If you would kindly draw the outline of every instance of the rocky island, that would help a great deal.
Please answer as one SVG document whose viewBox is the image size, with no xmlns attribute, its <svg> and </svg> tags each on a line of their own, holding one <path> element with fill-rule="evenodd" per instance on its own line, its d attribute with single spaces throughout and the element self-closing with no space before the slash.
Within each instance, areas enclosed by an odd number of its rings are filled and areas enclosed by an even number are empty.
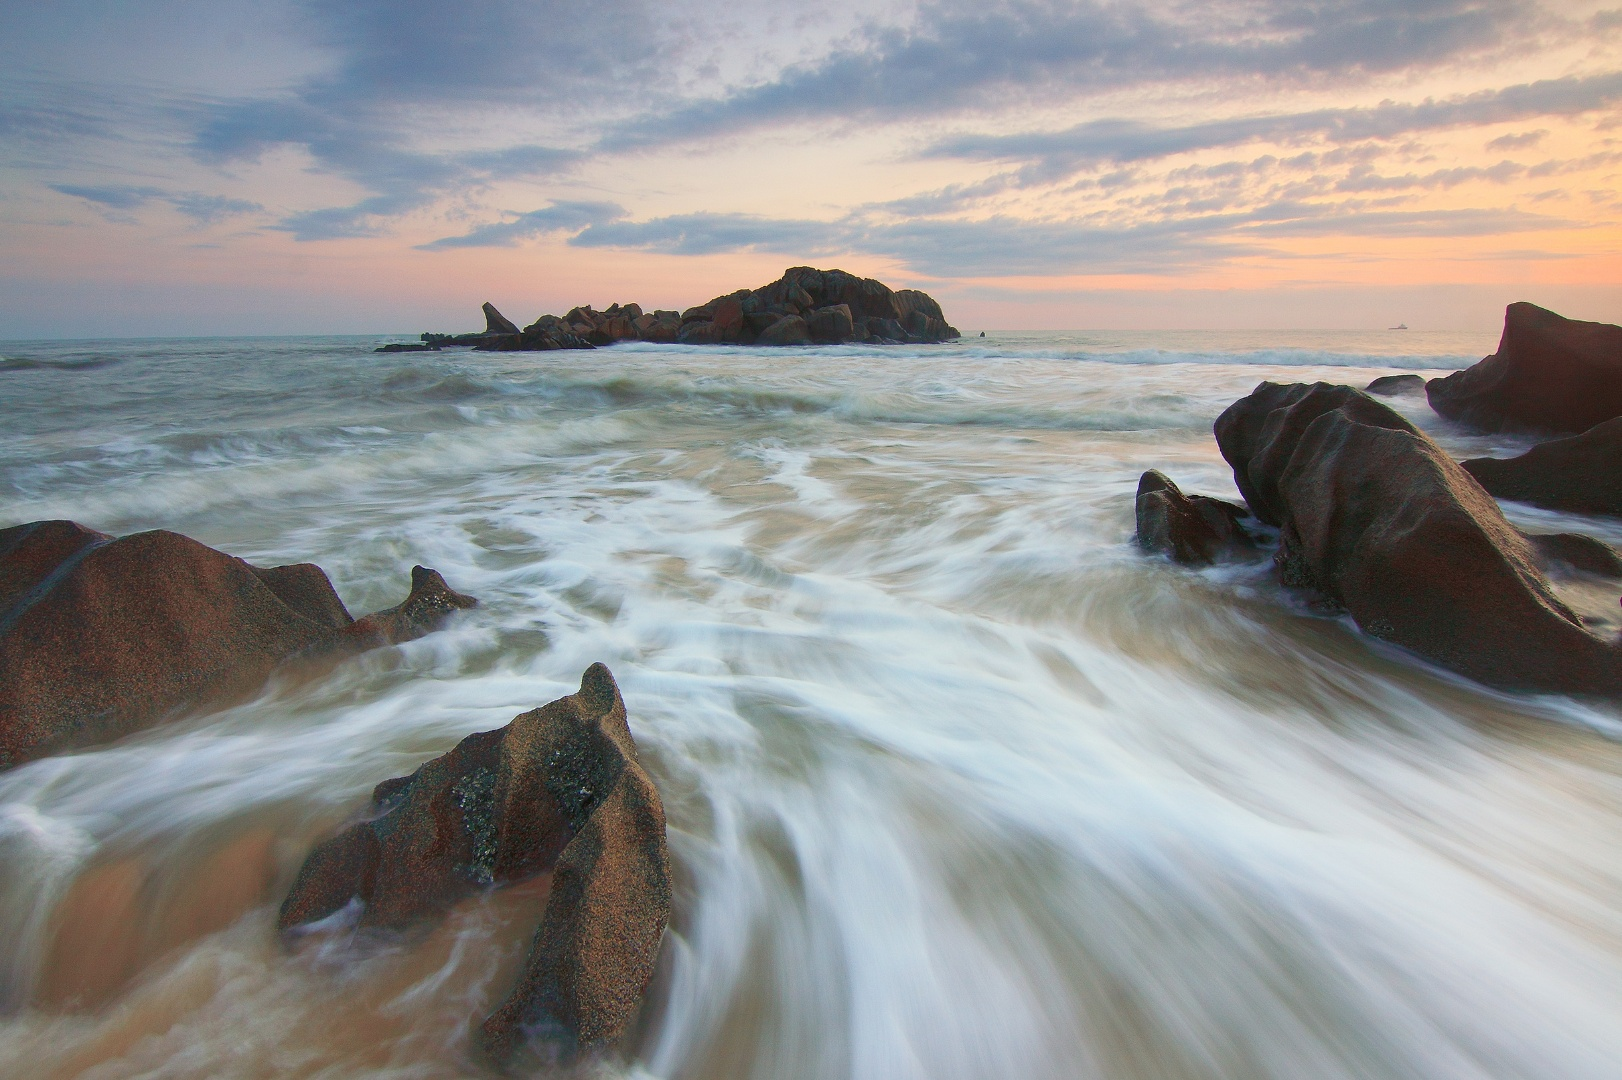
<svg viewBox="0 0 1622 1080">
<path fill-rule="evenodd" d="M 489 351 L 534 351 L 590 348 L 626 341 L 703 345 L 716 344 L 774 346 L 857 343 L 876 344 L 925 344 L 957 339 L 960 332 L 947 323 L 939 303 L 926 293 L 909 289 L 894 290 L 873 278 L 862 278 L 838 269 L 822 270 L 804 266 L 790 268 L 776 281 L 755 289 L 741 289 L 685 310 L 646 310 L 636 303 L 614 304 L 599 312 L 588 305 L 573 308 L 564 315 L 543 315 L 521 330 L 488 302 L 483 305 L 487 328 L 482 332 L 456 335 L 424 333 L 421 344 L 388 344 L 377 351 L 426 351 L 451 346 L 467 346 Z"/>
</svg>

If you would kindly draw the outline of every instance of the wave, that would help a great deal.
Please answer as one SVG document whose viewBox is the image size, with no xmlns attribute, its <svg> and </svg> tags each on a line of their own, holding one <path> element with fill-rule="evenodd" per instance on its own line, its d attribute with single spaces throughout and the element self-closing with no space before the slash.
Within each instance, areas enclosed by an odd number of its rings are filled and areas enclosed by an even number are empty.
<svg viewBox="0 0 1622 1080">
<path fill-rule="evenodd" d="M 10 372 L 44 370 L 66 370 L 71 371 L 103 369 L 123 362 L 123 357 L 103 355 L 91 355 L 93 356 L 50 359 L 23 357 L 0 358 L 0 372 Z"/>
</svg>

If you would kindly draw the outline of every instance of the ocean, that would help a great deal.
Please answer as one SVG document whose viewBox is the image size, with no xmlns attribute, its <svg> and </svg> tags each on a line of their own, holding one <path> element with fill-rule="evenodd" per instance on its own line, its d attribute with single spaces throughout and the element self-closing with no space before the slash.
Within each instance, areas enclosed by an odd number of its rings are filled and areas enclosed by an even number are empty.
<svg viewBox="0 0 1622 1080">
<path fill-rule="evenodd" d="M 1219 412 L 1262 380 L 1366 383 L 1377 375 L 1458 370 L 1492 351 L 1497 335 L 1386 331 L 998 334 L 935 346 L 767 349 L 624 344 L 589 352 L 375 354 L 387 337 L 0 342 L 0 526 L 60 516 L 115 534 L 165 527 L 261 565 L 316 561 L 356 615 L 402 600 L 413 562 L 433 567 L 482 606 L 420 641 L 359 656 L 316 680 L 283 678 L 238 706 L 0 774 L 0 1076 L 430 1078 L 482 1075 L 469 1057 L 470 1026 L 505 994 L 537 919 L 539 899 L 520 887 L 468 902 L 424 939 L 286 949 L 273 931 L 276 908 L 308 848 L 363 811 L 373 785 L 575 688 L 587 665 L 603 660 L 620 682 L 641 756 L 665 800 L 677 896 L 659 967 L 622 1061 L 591 1066 L 590 1075 L 706 1079 L 1473 1080 L 1622 1077 L 1622 712 L 1567 699 L 1490 692 L 1368 638 L 1277 585 L 1266 560 L 1190 572 L 1134 549 L 1133 492 L 1144 469 L 1161 468 L 1189 492 L 1237 496 L 1210 432 Z M 1390 401 L 1457 457 L 1519 452 L 1526 439 L 1465 434 L 1411 396 Z M 1513 522 L 1538 531 L 1577 529 L 1622 545 L 1622 524 L 1506 506 Z M 1570 580 L 1561 595 L 1604 628 L 1619 629 L 1616 592 Z"/>
</svg>

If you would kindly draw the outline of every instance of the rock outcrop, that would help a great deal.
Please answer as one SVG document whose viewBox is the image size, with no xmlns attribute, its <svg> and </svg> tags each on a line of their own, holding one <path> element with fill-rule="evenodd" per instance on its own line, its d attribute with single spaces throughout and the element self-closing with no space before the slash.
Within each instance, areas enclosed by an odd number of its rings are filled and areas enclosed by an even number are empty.
<svg viewBox="0 0 1622 1080">
<path fill-rule="evenodd" d="M 753 290 L 742 289 L 680 312 L 669 310 L 644 311 L 638 304 L 615 304 L 600 313 L 589 306 L 576 307 L 563 316 L 544 315 L 521 332 L 486 303 L 487 329 L 483 334 L 457 335 L 423 334 L 424 347 L 465 345 L 491 351 L 530 351 L 588 348 L 624 341 L 694 344 L 789 345 L 859 343 L 886 344 L 939 342 L 960 336 L 946 321 L 938 302 L 918 290 L 893 290 L 875 279 L 860 278 L 843 271 L 793 267 L 777 281 Z"/>
<path fill-rule="evenodd" d="M 1239 523 L 1252 515 L 1245 507 L 1208 496 L 1183 494 L 1173 481 L 1157 470 L 1149 470 L 1140 479 L 1136 497 L 1137 545 L 1146 553 L 1166 555 L 1179 564 L 1206 567 L 1222 558 L 1252 553 L 1257 547 L 1256 541 Z"/>
<path fill-rule="evenodd" d="M 504 316 L 489 302 L 485 302 L 482 307 L 487 323 L 485 334 L 490 336 L 501 335 L 510 335 L 520 333 L 518 327 Z"/>
<path fill-rule="evenodd" d="M 1421 394 L 1425 392 L 1425 380 L 1420 376 L 1413 373 L 1378 377 L 1370 382 L 1365 389 L 1366 393 L 1384 396 L 1395 396 L 1411 394 Z"/>
<path fill-rule="evenodd" d="M 1562 511 L 1622 516 L 1622 416 L 1597 425 L 1579 435 L 1540 443 L 1520 456 L 1505 459 L 1485 458 L 1465 460 L 1462 465 L 1485 489 L 1497 497 Z"/>
<path fill-rule="evenodd" d="M 613 1042 L 626 1028 L 652 975 L 670 906 L 671 888 L 663 809 L 657 791 L 637 759 L 622 700 L 608 668 L 596 663 L 585 672 L 578 692 L 516 717 L 505 728 L 474 734 L 407 777 L 385 781 L 374 790 L 371 819 L 353 825 L 310 853 L 280 911 L 278 924 L 285 932 L 358 905 L 359 926 L 401 930 L 441 916 L 452 904 L 492 888 L 552 873 L 547 904 L 522 972 L 508 996 L 479 1027 L 482 1052 L 499 1064 L 509 1064 L 529 1046 L 543 1058 L 566 1059 Z"/>
<path fill-rule="evenodd" d="M 0 529 L 0 767 L 9 767 L 57 752 L 118 738 L 180 710 L 218 703 L 252 692 L 279 666 L 289 661 L 329 658 L 418 637 L 437 627 L 454 610 L 474 606 L 475 600 L 452 591 L 435 571 L 415 567 L 411 594 L 400 606 L 354 621 L 320 568 L 309 563 L 261 569 L 171 531 L 152 531 L 116 538 L 63 519 Z"/>
<path fill-rule="evenodd" d="M 1428 382 L 1427 395 L 1433 408 L 1443 416 L 1485 431 L 1525 430 L 1575 434 L 1622 415 L 1622 326 L 1572 320 L 1525 302 L 1509 305 L 1498 351 L 1468 369 Z"/>
<path fill-rule="evenodd" d="M 1503 688 L 1610 696 L 1622 692 L 1622 649 L 1595 636 L 1553 593 L 1530 542 L 1508 524 L 1493 499 L 1433 442 L 1387 406 L 1347 386 L 1263 383 L 1223 413 L 1215 425 L 1217 441 L 1253 514 L 1282 531 L 1276 561 L 1286 584 L 1311 589 L 1348 610 L 1361 629 L 1478 681 Z"/>
</svg>

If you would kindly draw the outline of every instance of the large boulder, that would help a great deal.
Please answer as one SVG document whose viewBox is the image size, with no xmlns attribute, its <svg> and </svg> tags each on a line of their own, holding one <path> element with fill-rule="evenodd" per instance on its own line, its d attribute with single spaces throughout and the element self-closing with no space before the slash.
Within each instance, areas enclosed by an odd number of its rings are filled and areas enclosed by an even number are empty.
<svg viewBox="0 0 1622 1080">
<path fill-rule="evenodd" d="M 1282 530 L 1277 562 L 1286 584 L 1310 588 L 1348 610 L 1361 629 L 1483 683 L 1513 689 L 1604 695 L 1622 693 L 1622 650 L 1594 635 L 1553 593 L 1531 544 L 1507 523 L 1493 498 L 1428 438 L 1391 409 L 1349 386 L 1263 383 L 1220 415 L 1215 426 L 1217 441 L 1252 512 Z"/>
<path fill-rule="evenodd" d="M 806 321 L 808 331 L 813 341 L 823 344 L 837 344 L 849 341 L 855 334 L 853 318 L 849 307 L 845 304 L 838 304 L 815 310 Z"/>
<path fill-rule="evenodd" d="M 285 932 L 354 907 L 358 926 L 398 930 L 432 921 L 461 899 L 543 874 L 552 874 L 545 910 L 517 984 L 479 1028 L 479 1045 L 490 1059 L 506 1065 L 528 1047 L 541 1058 L 564 1059 L 610 1044 L 624 1032 L 651 977 L 670 908 L 671 888 L 663 809 L 657 791 L 638 761 L 621 697 L 607 667 L 595 663 L 585 672 L 578 692 L 516 717 L 503 729 L 473 734 L 408 777 L 386 781 L 375 788 L 370 815 L 312 851 L 280 910 L 278 924 Z"/>
<path fill-rule="evenodd" d="M 759 334 L 755 344 L 765 346 L 811 345 L 812 339 L 805 319 L 796 315 L 775 316 L 773 322 Z"/>
<path fill-rule="evenodd" d="M 411 595 L 400 606 L 354 621 L 320 568 L 308 563 L 262 569 L 173 532 L 153 531 L 117 538 L 59 519 L 0 530 L 0 768 L 120 737 L 178 711 L 215 704 L 252 692 L 280 665 L 292 660 L 331 658 L 421 636 L 475 600 L 450 590 L 435 571 L 415 567 Z"/>
<path fill-rule="evenodd" d="M 1462 461 L 1462 467 L 1493 495 L 1550 509 L 1593 514 L 1622 515 L 1622 416 L 1591 427 L 1582 434 L 1541 443 L 1519 456 L 1505 459 L 1483 458 Z"/>
<path fill-rule="evenodd" d="M 1173 562 L 1193 566 L 1210 565 L 1222 557 L 1255 551 L 1256 543 L 1239 522 L 1251 516 L 1245 507 L 1207 496 L 1184 494 L 1171 479 L 1154 469 L 1141 475 L 1135 502 L 1138 546 L 1146 553 L 1167 555 Z"/>
<path fill-rule="evenodd" d="M 1622 326 L 1571 320 L 1527 302 L 1509 304 L 1498 351 L 1473 366 L 1427 383 L 1427 397 L 1439 414 L 1485 431 L 1528 430 L 1576 434 L 1622 414 Z"/>
<path fill-rule="evenodd" d="M 1425 381 L 1421 376 L 1414 374 L 1400 374 L 1377 377 L 1365 387 L 1365 392 L 1375 395 L 1386 396 L 1395 396 L 1424 393 L 1426 386 Z"/>
</svg>

